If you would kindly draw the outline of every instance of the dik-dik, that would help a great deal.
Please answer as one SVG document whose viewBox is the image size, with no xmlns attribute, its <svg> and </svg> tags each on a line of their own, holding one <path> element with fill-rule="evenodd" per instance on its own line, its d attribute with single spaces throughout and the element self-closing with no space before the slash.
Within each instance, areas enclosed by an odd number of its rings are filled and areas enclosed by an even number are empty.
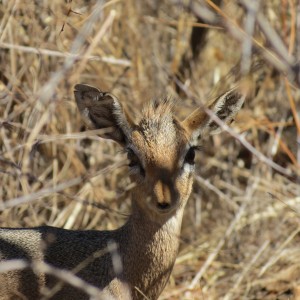
<svg viewBox="0 0 300 300">
<path fill-rule="evenodd" d="M 52 289 L 52 295 L 43 299 L 88 299 L 89 297 L 85 292 L 69 283 L 60 281 L 54 274 L 34 272 L 31 266 L 36 262 L 42 261 L 55 268 L 71 271 L 83 281 L 99 289 L 99 299 L 157 299 L 167 283 L 178 252 L 180 232 L 184 209 L 191 192 L 193 182 L 195 150 L 204 135 L 217 131 L 219 127 L 201 107 L 197 109 L 183 121 L 179 121 L 173 113 L 173 106 L 170 100 L 153 101 L 144 108 L 141 119 L 135 123 L 114 95 L 84 84 L 77 84 L 75 88 L 75 97 L 80 112 L 88 127 L 94 129 L 104 129 L 101 137 L 114 140 L 126 150 L 129 162 L 130 177 L 136 184 L 132 192 L 132 212 L 126 223 L 121 228 L 112 231 L 80 230 L 68 230 L 46 226 L 34 228 L 14 229 L 5 228 L 0 230 L 0 260 L 5 261 L 22 258 L 29 263 L 27 268 L 0 273 L 0 299 L 41 299 L 45 293 Z M 225 123 L 230 123 L 243 104 L 244 96 L 236 89 L 232 89 L 211 102 L 207 107 Z M 116 245 L 116 251 L 110 251 L 111 245 Z"/>
</svg>

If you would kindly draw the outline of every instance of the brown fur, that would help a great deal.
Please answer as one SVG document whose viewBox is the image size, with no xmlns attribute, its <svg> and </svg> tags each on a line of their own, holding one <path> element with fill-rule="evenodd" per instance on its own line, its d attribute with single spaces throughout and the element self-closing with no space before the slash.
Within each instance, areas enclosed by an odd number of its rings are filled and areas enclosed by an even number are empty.
<svg viewBox="0 0 300 300">
<path fill-rule="evenodd" d="M 139 290 L 150 299 L 157 299 L 169 279 L 178 251 L 180 230 L 184 209 L 192 188 L 194 168 L 192 152 L 200 133 L 210 129 L 210 120 L 201 109 L 197 110 L 183 122 L 179 122 L 173 114 L 173 103 L 169 99 L 152 103 L 144 109 L 141 120 L 136 124 L 129 120 L 117 98 L 110 94 L 86 85 L 76 85 L 75 90 L 75 97 L 80 111 L 86 123 L 91 127 L 106 130 L 101 137 L 113 139 L 127 150 L 131 168 L 131 179 L 137 183 L 132 195 L 132 213 L 125 225 L 114 231 L 93 231 L 67 230 L 51 227 L 42 227 L 27 229 L 0 229 L 0 260 L 8 260 L 21 258 L 30 263 L 36 261 L 44 261 L 51 266 L 72 271 L 81 279 L 103 291 L 98 297 L 113 297 L 113 299 L 144 299 Z M 11 271 L 0 275 L 0 299 L 22 299 L 21 295 L 28 299 L 39 299 L 44 292 L 46 287 L 51 290 L 60 282 L 55 276 L 46 274 L 35 274 L 29 265 L 28 269 Z M 231 120 L 241 105 L 241 96 L 234 91 L 217 98 L 209 108 L 226 121 Z M 49 299 L 88 299 L 88 295 L 66 283 L 60 284 L 58 290 Z M 109 250 L 112 242 L 119 248 L 113 252 Z M 105 252 L 99 257 L 95 254 Z"/>
</svg>

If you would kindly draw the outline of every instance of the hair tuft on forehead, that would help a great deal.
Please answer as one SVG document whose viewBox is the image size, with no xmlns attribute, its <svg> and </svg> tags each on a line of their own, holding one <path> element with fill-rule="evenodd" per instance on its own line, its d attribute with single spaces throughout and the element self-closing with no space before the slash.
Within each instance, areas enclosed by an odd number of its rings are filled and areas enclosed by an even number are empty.
<svg viewBox="0 0 300 300">
<path fill-rule="evenodd" d="M 162 99 L 155 99 L 151 101 L 143 108 L 142 115 L 143 115 L 142 119 L 159 119 L 171 116 L 173 115 L 174 111 L 175 102 L 173 98 L 170 97 L 166 97 Z"/>
</svg>

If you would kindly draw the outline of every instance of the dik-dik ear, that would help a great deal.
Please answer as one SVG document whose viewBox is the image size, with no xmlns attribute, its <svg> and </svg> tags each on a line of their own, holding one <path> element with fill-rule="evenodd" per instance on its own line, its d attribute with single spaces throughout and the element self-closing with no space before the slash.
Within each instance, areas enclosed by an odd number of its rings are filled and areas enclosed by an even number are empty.
<svg viewBox="0 0 300 300">
<path fill-rule="evenodd" d="M 100 134 L 101 137 L 113 140 L 124 146 L 130 138 L 131 134 L 131 121 L 128 117 L 118 99 L 113 95 L 109 93 L 103 92 L 96 88 L 85 84 L 77 84 L 74 91 L 76 102 L 82 117 L 87 126 L 91 129 L 108 129 L 102 134 Z"/>
<path fill-rule="evenodd" d="M 236 114 L 240 109 L 245 99 L 245 95 L 240 92 L 238 88 L 233 88 L 220 96 L 213 101 L 207 108 L 213 112 L 216 116 L 226 124 L 230 124 L 233 120 Z M 220 133 L 221 129 L 210 117 L 203 108 L 198 108 L 192 113 L 182 122 L 182 126 L 186 129 L 191 139 L 198 139 L 201 135 L 206 134 L 211 134 Z"/>
</svg>

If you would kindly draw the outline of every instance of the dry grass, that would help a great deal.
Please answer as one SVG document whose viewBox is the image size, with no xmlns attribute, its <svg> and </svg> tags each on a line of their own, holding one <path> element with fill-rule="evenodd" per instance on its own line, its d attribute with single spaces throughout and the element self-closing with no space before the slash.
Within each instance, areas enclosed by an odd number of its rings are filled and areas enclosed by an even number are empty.
<svg viewBox="0 0 300 300">
<path fill-rule="evenodd" d="M 299 225 L 300 203 L 300 127 L 299 116 L 300 100 L 298 67 L 293 64 L 300 55 L 300 17 L 297 13 L 295 0 L 262 1 L 258 12 L 250 6 L 257 1 L 243 0 L 240 6 L 224 0 L 221 10 L 209 0 L 204 1 L 211 15 L 196 0 L 189 11 L 189 1 L 179 4 L 175 1 L 132 1 L 112 0 L 107 2 L 85 1 L 15 1 L 2 0 L 0 7 L 0 226 L 5 227 L 26 227 L 44 224 L 72 229 L 113 229 L 123 224 L 128 213 L 130 185 L 127 173 L 125 157 L 114 143 L 100 139 L 92 132 L 85 132 L 73 96 L 73 85 L 82 81 L 117 94 L 130 111 L 137 114 L 143 103 L 152 97 L 168 94 L 177 99 L 182 108 L 179 114 L 186 115 L 197 103 L 205 102 L 218 79 L 225 75 L 240 59 L 239 70 L 247 74 L 251 64 L 251 44 L 261 51 L 264 74 L 257 82 L 258 93 L 249 98 L 233 126 L 240 135 L 227 133 L 207 138 L 204 143 L 203 152 L 198 156 L 197 173 L 193 192 L 185 213 L 181 249 L 170 282 L 160 299 L 300 299 L 300 229 Z M 199 26 L 195 17 L 198 13 L 211 26 L 198 58 L 193 60 L 189 42 L 193 26 Z M 231 76 L 220 81 L 222 86 L 230 85 Z M 178 76 L 183 83 L 179 89 L 173 76 Z M 284 170 L 279 173 L 270 162 Z"/>
</svg>

